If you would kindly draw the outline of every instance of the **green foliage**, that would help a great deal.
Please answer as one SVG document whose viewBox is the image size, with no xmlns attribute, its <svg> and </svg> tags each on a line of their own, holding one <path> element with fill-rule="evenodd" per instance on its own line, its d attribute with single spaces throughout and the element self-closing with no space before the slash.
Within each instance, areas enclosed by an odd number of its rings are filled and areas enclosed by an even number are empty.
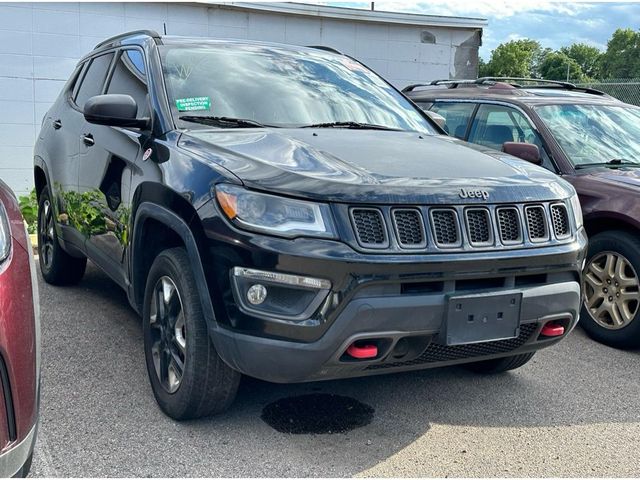
<svg viewBox="0 0 640 480">
<path fill-rule="evenodd" d="M 582 72 L 586 77 L 592 78 L 596 78 L 600 76 L 600 70 L 603 53 L 598 48 L 582 43 L 575 43 L 567 47 L 562 47 L 559 52 L 574 60 L 579 65 Z"/>
<path fill-rule="evenodd" d="M 556 80 L 565 81 L 568 79 L 576 81 L 584 81 L 584 75 L 580 66 L 577 61 L 560 52 L 552 52 L 547 54 L 540 66 L 540 72 L 541 77 L 547 80 Z"/>
<path fill-rule="evenodd" d="M 601 73 L 604 78 L 635 78 L 640 76 L 640 32 L 636 32 L 631 29 L 617 29 L 613 34 L 607 45 L 607 51 L 602 55 Z"/>
<path fill-rule="evenodd" d="M 109 208 L 106 203 L 103 193 L 97 189 L 90 190 L 85 192 L 67 191 L 60 189 L 64 205 L 64 212 L 57 217 L 60 222 L 71 225 L 86 237 L 105 234 L 112 231 L 124 247 L 128 242 L 128 225 L 131 212 L 121 204 L 114 213 L 117 221 L 113 221 L 106 213 Z"/>
<path fill-rule="evenodd" d="M 545 54 L 539 42 L 529 39 L 522 39 L 520 40 L 513 40 L 499 45 L 496 49 L 492 51 L 491 58 L 488 63 L 481 65 L 481 71 L 480 76 L 488 76 L 529 77 L 535 74 L 541 55 Z"/>
<path fill-rule="evenodd" d="M 35 234 L 37 231 L 37 219 L 38 203 L 35 189 L 33 189 L 28 196 L 20 196 L 18 200 L 20 210 L 24 219 L 27 224 L 27 229 L 29 234 Z"/>
</svg>

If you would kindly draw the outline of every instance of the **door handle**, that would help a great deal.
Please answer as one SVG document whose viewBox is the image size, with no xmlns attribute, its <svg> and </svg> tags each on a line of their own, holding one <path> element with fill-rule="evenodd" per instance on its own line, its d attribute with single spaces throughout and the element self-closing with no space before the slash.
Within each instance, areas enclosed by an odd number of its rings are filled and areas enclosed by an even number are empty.
<svg viewBox="0 0 640 480">
<path fill-rule="evenodd" d="M 95 143 L 95 141 L 92 134 L 86 134 L 82 136 L 82 139 L 85 145 L 89 146 L 93 146 Z"/>
<path fill-rule="evenodd" d="M 58 120 L 53 121 L 53 128 L 57 130 L 61 128 L 62 127 L 62 123 L 60 119 L 56 119 Z"/>
</svg>

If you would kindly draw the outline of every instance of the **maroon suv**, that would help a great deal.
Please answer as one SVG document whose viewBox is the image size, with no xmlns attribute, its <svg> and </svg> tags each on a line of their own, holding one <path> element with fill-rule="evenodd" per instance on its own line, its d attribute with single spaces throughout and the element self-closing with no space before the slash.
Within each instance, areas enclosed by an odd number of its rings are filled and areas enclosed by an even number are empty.
<svg viewBox="0 0 640 480">
<path fill-rule="evenodd" d="M 589 252 L 584 275 L 585 297 L 580 322 L 590 336 L 609 345 L 624 348 L 640 347 L 640 108 L 623 103 L 597 90 L 579 88 L 569 83 L 507 78 L 482 78 L 477 80 L 457 81 L 434 81 L 429 84 L 408 86 L 402 92 L 424 109 L 444 116 L 444 126 L 449 134 L 462 140 L 510 153 L 540 164 L 571 182 L 578 192 L 583 211 L 585 227 L 590 238 Z"/>
<path fill-rule="evenodd" d="M 37 286 L 31 245 L 15 198 L 5 183 L 0 180 L 0 477 L 26 476 L 29 471 L 36 437 L 39 401 L 39 364 L 40 356 L 39 337 L 40 333 Z"/>
</svg>

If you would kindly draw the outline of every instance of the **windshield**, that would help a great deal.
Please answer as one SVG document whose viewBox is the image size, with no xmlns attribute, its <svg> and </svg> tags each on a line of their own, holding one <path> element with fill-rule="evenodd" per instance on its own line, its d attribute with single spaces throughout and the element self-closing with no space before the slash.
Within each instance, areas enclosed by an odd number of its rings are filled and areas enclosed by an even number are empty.
<svg viewBox="0 0 640 480">
<path fill-rule="evenodd" d="M 536 107 L 537 113 L 549 128 L 557 141 L 573 165 L 582 167 L 610 162 L 614 159 L 613 165 L 633 163 L 640 165 L 640 108 L 627 105 L 614 106 L 608 105 L 581 105 L 562 104 Z"/>
<path fill-rule="evenodd" d="M 199 45 L 170 45 L 161 47 L 161 57 L 169 97 L 175 118 L 181 127 L 198 128 L 195 123 L 184 123 L 180 116 L 222 117 L 252 121 L 268 126 L 294 127 L 341 122 L 369 124 L 394 129 L 436 133 L 434 129 L 406 99 L 375 74 L 348 57 L 321 51 L 305 49 L 299 52 L 275 46 L 223 43 Z"/>
</svg>

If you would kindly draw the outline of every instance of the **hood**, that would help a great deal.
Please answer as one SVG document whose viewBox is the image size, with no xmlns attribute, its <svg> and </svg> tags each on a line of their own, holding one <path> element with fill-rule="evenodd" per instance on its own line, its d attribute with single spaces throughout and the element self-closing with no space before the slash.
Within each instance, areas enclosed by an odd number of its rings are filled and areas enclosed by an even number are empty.
<svg viewBox="0 0 640 480">
<path fill-rule="evenodd" d="M 204 159 L 222 166 L 232 172 L 248 187 L 293 196 L 328 201 L 358 203 L 493 203 L 550 200 L 569 197 L 573 190 L 564 180 L 539 167 L 496 151 L 475 147 L 450 137 L 422 135 L 415 132 L 343 129 L 299 129 L 205 129 L 184 132 L 179 142 L 180 146 Z"/>
<path fill-rule="evenodd" d="M 640 169 L 636 168 L 627 168 L 623 167 L 613 169 L 604 167 L 602 168 L 595 168 L 592 170 L 586 170 L 584 174 L 579 175 L 582 179 L 584 181 L 588 179 L 592 182 L 612 184 L 619 187 L 623 184 L 632 187 L 640 187 Z"/>
</svg>

